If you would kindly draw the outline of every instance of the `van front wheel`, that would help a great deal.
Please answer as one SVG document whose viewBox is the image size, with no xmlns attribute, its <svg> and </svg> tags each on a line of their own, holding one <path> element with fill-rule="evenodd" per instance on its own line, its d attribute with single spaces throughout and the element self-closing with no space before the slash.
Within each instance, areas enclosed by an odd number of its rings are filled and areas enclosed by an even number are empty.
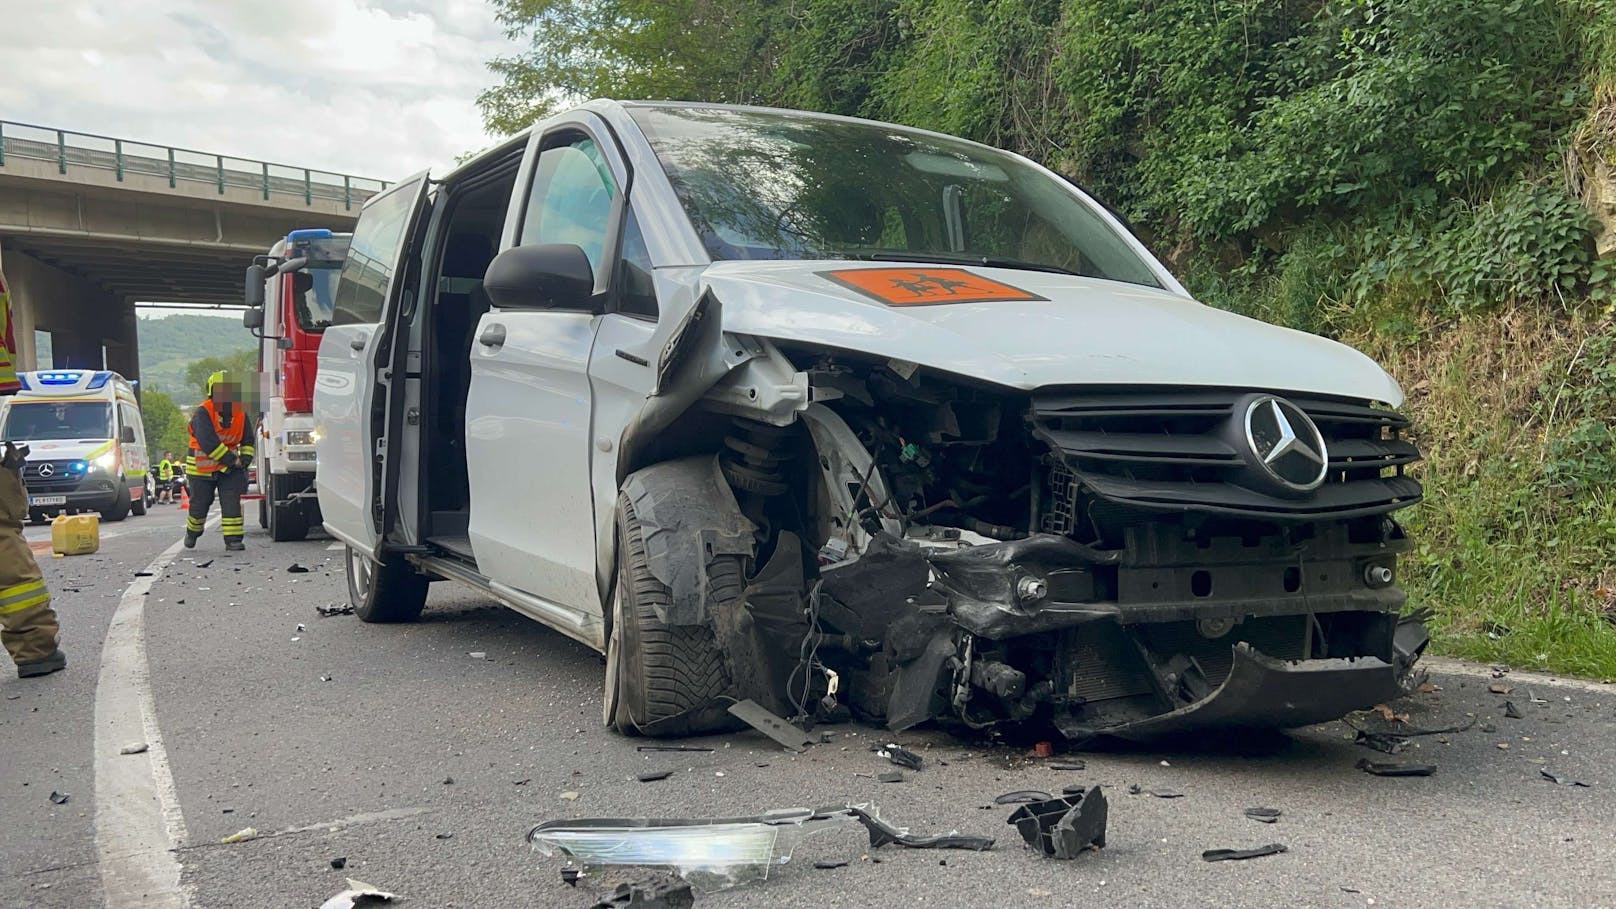
<svg viewBox="0 0 1616 909">
<path fill-rule="evenodd" d="M 350 603 L 360 620 L 369 623 L 399 623 L 417 620 L 423 610 L 430 580 L 417 572 L 404 558 L 394 554 L 385 556 L 380 562 L 348 546 L 346 563 Z"/>
<path fill-rule="evenodd" d="M 669 604 L 671 591 L 650 571 L 640 523 L 626 497 L 619 497 L 617 508 L 618 569 L 612 608 L 613 623 L 608 644 L 604 719 L 621 734 L 672 737 L 710 733 L 732 728 L 736 723 L 728 713 L 730 678 L 722 655 L 708 626 L 669 626 L 660 619 L 655 606 Z M 740 558 L 720 555 L 707 565 L 709 593 L 716 602 L 730 602 L 742 596 L 743 581 Z"/>
</svg>

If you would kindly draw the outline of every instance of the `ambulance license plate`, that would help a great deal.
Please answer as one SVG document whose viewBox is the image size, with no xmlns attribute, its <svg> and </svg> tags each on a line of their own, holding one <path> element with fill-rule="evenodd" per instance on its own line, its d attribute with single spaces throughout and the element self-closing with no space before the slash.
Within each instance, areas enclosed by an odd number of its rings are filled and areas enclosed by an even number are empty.
<svg viewBox="0 0 1616 909">
<path fill-rule="evenodd" d="M 65 505 L 67 501 L 66 496 L 60 495 L 55 496 L 29 496 L 29 506 L 40 506 Z"/>
</svg>

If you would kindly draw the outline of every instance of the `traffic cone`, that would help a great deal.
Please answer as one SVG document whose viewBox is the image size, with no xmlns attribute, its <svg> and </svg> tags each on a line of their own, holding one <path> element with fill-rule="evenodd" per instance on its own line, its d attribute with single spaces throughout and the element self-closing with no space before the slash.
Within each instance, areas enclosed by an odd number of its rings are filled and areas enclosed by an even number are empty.
<svg viewBox="0 0 1616 909">
<path fill-rule="evenodd" d="M 188 511 L 189 505 L 188 484 L 181 485 L 181 494 L 178 503 L 178 508 L 183 511 Z"/>
</svg>

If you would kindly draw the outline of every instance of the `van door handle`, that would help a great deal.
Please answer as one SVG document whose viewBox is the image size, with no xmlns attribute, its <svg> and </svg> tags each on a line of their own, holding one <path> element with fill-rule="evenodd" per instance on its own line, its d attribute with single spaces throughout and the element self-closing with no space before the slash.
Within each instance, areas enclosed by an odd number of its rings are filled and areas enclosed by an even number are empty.
<svg viewBox="0 0 1616 909">
<path fill-rule="evenodd" d="M 500 347 L 506 341 L 506 328 L 501 324 L 491 324 L 485 328 L 478 338 L 479 343 L 485 347 L 494 348 Z"/>
<path fill-rule="evenodd" d="M 350 347 L 356 351 L 363 351 L 367 345 L 367 339 L 361 336 L 350 339 Z"/>
</svg>

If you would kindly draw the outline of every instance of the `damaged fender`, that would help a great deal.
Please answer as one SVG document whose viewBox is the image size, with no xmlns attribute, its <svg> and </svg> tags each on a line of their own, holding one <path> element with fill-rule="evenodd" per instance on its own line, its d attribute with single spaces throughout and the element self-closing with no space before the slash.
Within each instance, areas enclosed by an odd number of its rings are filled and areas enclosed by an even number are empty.
<svg viewBox="0 0 1616 909">
<path fill-rule="evenodd" d="M 670 603 L 658 618 L 670 626 L 707 624 L 708 582 L 705 567 L 716 555 L 754 556 L 757 527 L 743 515 L 715 457 L 701 456 L 660 463 L 638 471 L 627 478 L 622 488 L 641 524 L 649 569 L 671 592 Z"/>
</svg>

